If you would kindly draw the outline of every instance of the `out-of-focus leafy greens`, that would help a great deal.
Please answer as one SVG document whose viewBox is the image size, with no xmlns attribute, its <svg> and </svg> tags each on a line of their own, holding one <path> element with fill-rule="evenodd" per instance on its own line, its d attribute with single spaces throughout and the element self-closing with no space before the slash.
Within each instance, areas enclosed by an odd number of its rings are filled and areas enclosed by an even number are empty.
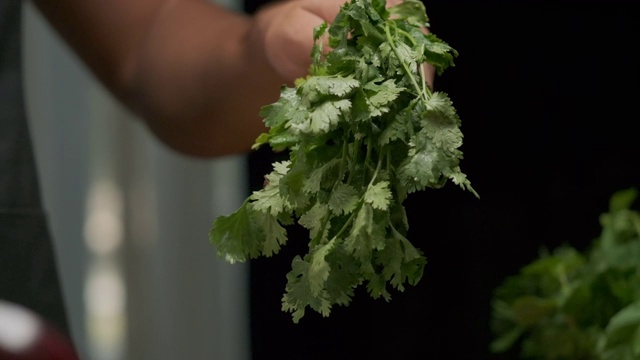
<svg viewBox="0 0 640 360">
<path fill-rule="evenodd" d="M 589 249 L 581 252 L 567 245 L 543 254 L 536 260 L 522 268 L 519 273 L 507 278 L 495 291 L 492 306 L 492 328 L 495 340 L 490 345 L 492 352 L 498 353 L 517 348 L 522 358 L 557 360 L 640 360 L 640 213 L 632 208 L 638 194 L 637 189 L 631 188 L 614 193 L 611 198 L 608 212 L 601 215 L 600 222 L 602 229 L 600 236 L 594 240 Z"/>
</svg>

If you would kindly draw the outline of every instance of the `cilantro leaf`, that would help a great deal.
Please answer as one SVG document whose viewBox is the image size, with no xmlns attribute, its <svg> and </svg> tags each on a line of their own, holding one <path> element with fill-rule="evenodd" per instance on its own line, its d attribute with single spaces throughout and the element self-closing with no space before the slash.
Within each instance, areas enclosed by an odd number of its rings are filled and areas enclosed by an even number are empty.
<svg viewBox="0 0 640 360">
<path fill-rule="evenodd" d="M 253 219 L 261 217 L 260 213 L 255 210 L 251 204 L 246 202 L 235 212 L 228 216 L 221 216 L 217 218 L 209 235 L 211 242 L 218 248 L 218 254 L 222 256 L 228 261 L 232 263 L 237 262 L 243 262 L 250 258 L 254 258 L 260 255 L 260 250 L 265 240 L 265 234 L 264 229 Z"/>
<path fill-rule="evenodd" d="M 525 358 L 550 359 L 596 359 L 603 360 L 640 359 L 640 278 L 637 273 L 640 266 L 640 212 L 631 208 L 639 192 L 632 188 L 614 193 L 611 198 L 609 211 L 601 215 L 602 232 L 585 251 L 580 251 L 566 244 L 550 252 L 545 250 L 538 258 L 522 267 L 519 272 L 506 278 L 495 290 L 492 303 L 491 329 L 495 335 L 490 347 L 492 352 L 501 353 L 514 348 Z"/>
</svg>

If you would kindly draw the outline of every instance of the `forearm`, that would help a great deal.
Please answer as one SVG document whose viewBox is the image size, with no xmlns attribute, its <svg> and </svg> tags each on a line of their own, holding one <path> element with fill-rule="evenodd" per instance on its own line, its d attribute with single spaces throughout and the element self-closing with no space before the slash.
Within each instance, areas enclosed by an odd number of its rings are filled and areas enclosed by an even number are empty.
<svg viewBox="0 0 640 360">
<path fill-rule="evenodd" d="M 280 85 L 286 81 L 276 76 L 261 53 L 247 45 L 253 43 L 247 39 L 252 22 L 245 15 L 223 16 L 224 9 L 195 5 L 173 10 L 171 14 L 161 15 L 141 47 L 135 63 L 126 78 L 130 80 L 128 100 L 135 111 L 141 114 L 158 137 L 179 151 L 197 155 L 220 155 L 247 151 L 259 133 L 265 129 L 259 115 L 259 107 L 277 100 Z"/>
<path fill-rule="evenodd" d="M 265 129 L 258 115 L 260 107 L 276 100 L 284 80 L 275 75 L 260 51 L 251 49 L 246 38 L 252 25 L 251 19 L 243 14 L 230 12 L 206 1 L 186 0 L 136 0 L 99 1 L 95 0 L 39 0 L 35 3 L 87 65 L 114 95 L 143 119 L 160 139 L 176 150 L 189 154 L 203 156 L 222 155 L 247 151 L 257 135 Z"/>
</svg>

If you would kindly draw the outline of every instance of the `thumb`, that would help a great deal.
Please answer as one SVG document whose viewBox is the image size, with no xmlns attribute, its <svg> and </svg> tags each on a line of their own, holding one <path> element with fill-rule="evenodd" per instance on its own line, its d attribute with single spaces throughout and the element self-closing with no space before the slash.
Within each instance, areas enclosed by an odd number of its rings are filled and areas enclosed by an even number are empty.
<svg viewBox="0 0 640 360">
<path fill-rule="evenodd" d="M 269 63 L 278 74 L 291 82 L 297 78 L 306 76 L 311 62 L 311 50 L 313 46 L 313 29 L 325 21 L 332 22 L 339 11 L 341 5 L 346 1 L 340 0 L 287 0 L 264 6 L 256 15 L 253 33 L 257 39 L 256 46 L 261 48 Z"/>
</svg>

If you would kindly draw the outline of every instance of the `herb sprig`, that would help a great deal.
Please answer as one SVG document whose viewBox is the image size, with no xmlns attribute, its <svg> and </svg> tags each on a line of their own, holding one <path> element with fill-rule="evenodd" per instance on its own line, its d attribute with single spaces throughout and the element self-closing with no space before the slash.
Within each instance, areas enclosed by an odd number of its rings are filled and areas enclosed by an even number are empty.
<svg viewBox="0 0 640 360">
<path fill-rule="evenodd" d="M 309 231 L 309 253 L 293 258 L 282 303 L 282 311 L 291 312 L 296 323 L 304 316 L 307 306 L 327 317 L 333 305 L 348 305 L 356 287 L 364 284 L 372 297 L 390 300 L 389 286 L 403 292 L 406 284 L 414 285 L 421 279 L 426 261 L 424 254 L 407 239 L 408 223 L 403 203 L 408 194 L 428 188 L 440 188 L 450 181 L 478 196 L 459 166 L 463 136 L 460 130 L 460 119 L 447 94 L 433 91 L 426 84 L 423 63 L 433 64 L 438 76 L 451 65 L 458 52 L 433 34 L 422 31 L 429 26 L 424 4 L 417 0 L 406 0 L 399 5 L 387 8 L 385 0 L 353 0 L 344 4 L 331 24 L 325 22 L 313 31 L 314 45 L 311 55 L 312 63 L 307 77 L 296 80 L 294 87 L 282 86 L 279 101 L 263 107 L 260 114 L 269 130 L 256 139 L 253 149 L 267 145 L 276 151 L 288 150 L 289 160 L 274 163 L 263 188 L 250 194 L 236 212 L 216 218 L 210 232 L 210 240 L 219 254 L 231 263 L 276 254 L 288 240 L 286 226 L 297 223 Z M 326 52 L 322 41 L 326 36 L 330 49 Z"/>
<path fill-rule="evenodd" d="M 601 231 L 600 236 L 592 241 L 589 248 L 581 251 L 569 245 L 560 246 L 551 252 L 545 250 L 538 258 L 522 267 L 519 272 L 508 277 L 495 290 L 492 301 L 491 326 L 494 336 L 490 346 L 491 351 L 497 353 L 515 351 L 524 359 L 565 360 L 640 360 L 640 211 L 632 207 L 640 194 L 635 187 L 615 192 L 611 197 L 608 211 L 600 216 Z"/>
</svg>

